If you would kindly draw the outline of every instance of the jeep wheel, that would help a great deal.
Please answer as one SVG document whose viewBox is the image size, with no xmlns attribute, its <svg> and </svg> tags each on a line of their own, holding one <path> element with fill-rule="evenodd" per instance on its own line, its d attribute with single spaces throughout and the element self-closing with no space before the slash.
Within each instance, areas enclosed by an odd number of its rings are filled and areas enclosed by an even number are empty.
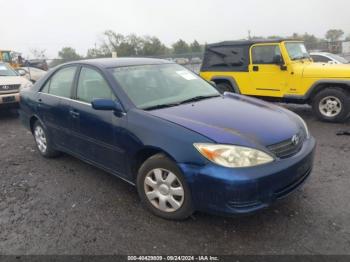
<svg viewBox="0 0 350 262">
<path fill-rule="evenodd" d="M 234 92 L 234 91 L 231 85 L 227 83 L 218 83 L 216 86 L 217 90 L 222 94 L 225 92 Z"/>
<path fill-rule="evenodd" d="M 350 99 L 349 95 L 345 90 L 338 88 L 330 88 L 322 91 L 317 94 L 314 98 L 312 103 L 312 107 L 315 114 L 320 120 L 331 122 L 342 122 L 346 120 L 349 114 L 350 110 Z"/>
</svg>

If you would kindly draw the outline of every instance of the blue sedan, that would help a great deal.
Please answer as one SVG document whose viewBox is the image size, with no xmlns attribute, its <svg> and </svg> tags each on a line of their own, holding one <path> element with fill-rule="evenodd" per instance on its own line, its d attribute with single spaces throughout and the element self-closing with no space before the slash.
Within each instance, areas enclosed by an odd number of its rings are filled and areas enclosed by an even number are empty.
<svg viewBox="0 0 350 262">
<path fill-rule="evenodd" d="M 39 153 L 45 157 L 56 157 L 61 152 L 65 152 L 102 169 L 136 186 L 141 200 L 145 207 L 158 216 L 169 219 L 184 219 L 197 210 L 219 214 L 239 214 L 257 211 L 284 197 L 299 188 L 309 176 L 312 171 L 315 142 L 303 120 L 295 114 L 287 110 L 259 100 L 231 93 L 220 94 L 212 85 L 181 66 L 165 60 L 133 58 L 114 59 L 101 59 L 81 61 L 65 64 L 52 70 L 32 87 L 22 88 L 21 92 L 20 113 L 22 122 L 33 134 Z"/>
</svg>

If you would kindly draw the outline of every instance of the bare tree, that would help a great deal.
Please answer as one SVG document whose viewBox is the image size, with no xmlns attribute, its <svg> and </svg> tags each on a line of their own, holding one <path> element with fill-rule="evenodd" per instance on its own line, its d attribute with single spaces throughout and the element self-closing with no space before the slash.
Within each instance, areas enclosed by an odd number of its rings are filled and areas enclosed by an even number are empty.
<svg viewBox="0 0 350 262">
<path fill-rule="evenodd" d="M 340 29 L 332 29 L 328 30 L 325 36 L 325 38 L 331 42 L 333 42 L 337 41 L 344 35 L 344 31 Z"/>
<path fill-rule="evenodd" d="M 46 54 L 46 50 L 44 49 L 34 48 L 29 50 L 31 51 L 30 52 L 35 59 L 45 59 L 47 58 Z"/>
</svg>

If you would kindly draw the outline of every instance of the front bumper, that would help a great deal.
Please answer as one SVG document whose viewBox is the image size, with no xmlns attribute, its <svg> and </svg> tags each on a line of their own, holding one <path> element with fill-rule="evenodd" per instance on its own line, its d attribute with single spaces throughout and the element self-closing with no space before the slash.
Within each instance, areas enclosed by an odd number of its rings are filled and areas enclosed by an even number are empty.
<svg viewBox="0 0 350 262">
<path fill-rule="evenodd" d="M 20 99 L 20 95 L 17 91 L 17 93 L 4 93 L 6 94 L 0 93 L 0 106 L 3 107 L 7 107 L 18 106 Z"/>
<path fill-rule="evenodd" d="M 199 211 L 223 214 L 241 214 L 250 213 L 267 207 L 277 200 L 285 197 L 300 187 L 306 180 L 312 171 L 315 147 L 316 143 L 313 137 L 305 141 L 301 150 L 293 156 L 286 159 L 278 159 L 272 163 L 256 167 L 233 169 L 223 167 L 210 163 L 203 167 L 187 164 L 179 164 L 185 176 L 191 190 L 194 208 Z"/>
</svg>

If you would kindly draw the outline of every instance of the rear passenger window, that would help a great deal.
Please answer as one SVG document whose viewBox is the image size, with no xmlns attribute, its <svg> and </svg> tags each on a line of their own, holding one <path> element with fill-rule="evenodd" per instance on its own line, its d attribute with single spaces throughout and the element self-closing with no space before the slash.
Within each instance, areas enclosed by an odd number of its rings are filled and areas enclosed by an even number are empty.
<svg viewBox="0 0 350 262">
<path fill-rule="evenodd" d="M 281 56 L 281 52 L 279 46 L 277 45 L 262 45 L 260 46 L 254 46 L 252 49 L 252 60 L 253 64 L 274 64 L 275 62 L 275 57 L 277 56 Z"/>
<path fill-rule="evenodd" d="M 49 87 L 48 93 L 54 95 L 62 97 L 70 98 L 71 96 L 71 89 L 73 85 L 74 78 L 76 70 L 76 69 L 75 65 L 74 67 L 67 67 L 62 69 L 55 73 L 49 82 L 50 83 L 48 89 Z M 44 88 L 45 90 L 45 85 Z"/>
<path fill-rule="evenodd" d="M 93 69 L 89 68 L 83 67 L 80 73 L 77 92 L 77 99 L 84 102 L 91 103 L 94 99 L 98 98 L 109 99 L 116 99 L 111 89 L 108 84 L 100 73 Z"/>
</svg>

